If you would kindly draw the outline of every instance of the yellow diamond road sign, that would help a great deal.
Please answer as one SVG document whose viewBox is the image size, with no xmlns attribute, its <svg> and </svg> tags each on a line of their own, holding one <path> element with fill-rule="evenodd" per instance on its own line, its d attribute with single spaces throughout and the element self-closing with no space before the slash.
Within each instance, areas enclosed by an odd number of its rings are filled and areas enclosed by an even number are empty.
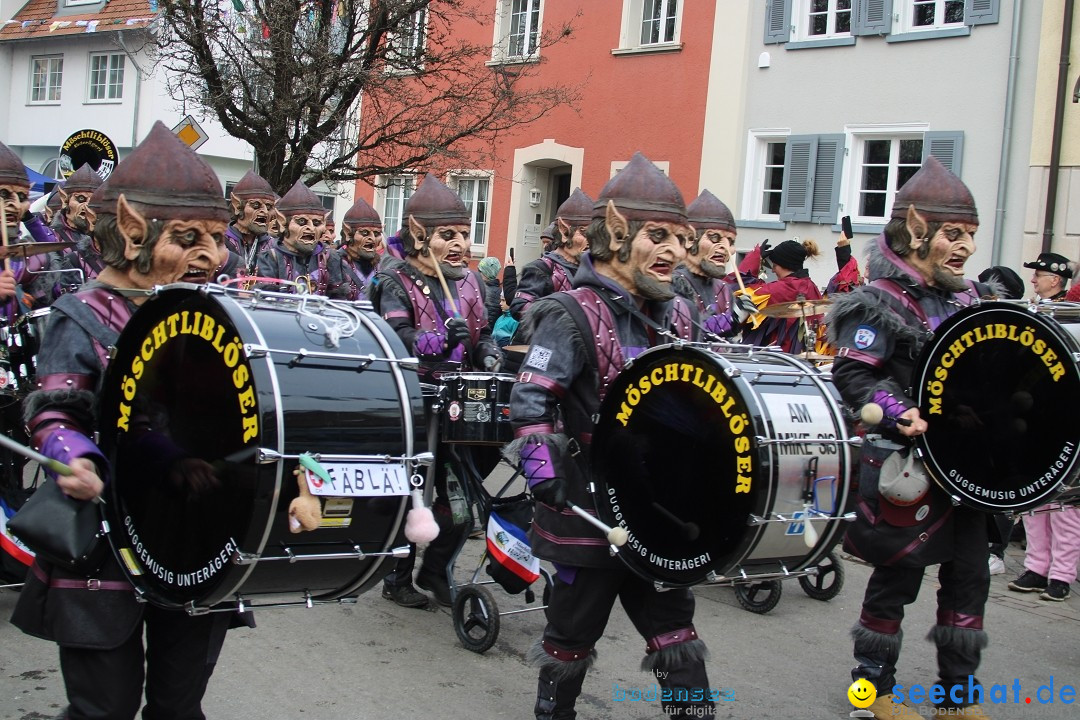
<svg viewBox="0 0 1080 720">
<path fill-rule="evenodd" d="M 188 115 L 176 126 L 172 130 L 184 143 L 190 146 L 193 151 L 198 148 L 209 139 L 208 135 L 192 116 Z"/>
</svg>

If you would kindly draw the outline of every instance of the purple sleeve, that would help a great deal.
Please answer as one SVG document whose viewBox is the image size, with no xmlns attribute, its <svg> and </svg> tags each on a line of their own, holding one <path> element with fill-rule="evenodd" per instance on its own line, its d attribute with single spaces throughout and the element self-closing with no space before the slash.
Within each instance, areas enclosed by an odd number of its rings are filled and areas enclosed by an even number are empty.
<svg viewBox="0 0 1080 720">
<path fill-rule="evenodd" d="M 549 444 L 537 440 L 529 440 L 522 446 L 520 453 L 522 473 L 526 478 L 530 488 L 555 477 L 554 465 Z"/>
<path fill-rule="evenodd" d="M 885 427 L 892 428 L 896 426 L 895 420 L 908 410 L 909 408 L 903 400 L 884 390 L 876 390 L 872 397 L 872 401 L 880 406 L 883 411 L 883 419 L 881 425 Z"/>
<path fill-rule="evenodd" d="M 103 475 L 108 465 L 104 456 L 94 443 L 79 431 L 63 426 L 59 426 L 52 430 L 42 446 L 42 454 L 68 465 L 74 458 L 87 458 L 95 462 Z M 49 474 L 56 476 L 50 469 Z"/>
<path fill-rule="evenodd" d="M 24 221 L 24 225 L 30 233 L 35 242 L 56 242 L 58 239 L 53 230 L 44 223 L 39 215 L 33 215 L 29 221 Z"/>
</svg>

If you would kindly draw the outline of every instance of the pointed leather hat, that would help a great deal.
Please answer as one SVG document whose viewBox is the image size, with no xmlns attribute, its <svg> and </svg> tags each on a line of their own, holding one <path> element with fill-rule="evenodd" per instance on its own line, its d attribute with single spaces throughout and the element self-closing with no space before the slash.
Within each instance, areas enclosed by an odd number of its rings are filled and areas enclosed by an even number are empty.
<svg viewBox="0 0 1080 720">
<path fill-rule="evenodd" d="M 25 166 L 21 159 L 4 143 L 0 142 L 0 184 L 7 184 L 24 185 L 29 187 L 30 183 L 26 171 Z"/>
<path fill-rule="evenodd" d="M 267 198 L 273 200 L 277 200 L 277 195 L 267 181 L 250 169 L 236 184 L 232 190 L 232 194 L 241 199 L 258 198 Z"/>
<path fill-rule="evenodd" d="M 456 225 L 471 225 L 471 218 L 464 203 L 457 194 L 432 174 L 428 173 L 418 188 L 405 204 L 404 213 L 405 218 L 411 216 L 426 227 L 432 227 Z"/>
<path fill-rule="evenodd" d="M 609 199 L 628 220 L 686 223 L 687 217 L 684 199 L 676 185 L 659 168 L 637 151 L 628 164 L 605 184 L 593 208 L 592 219 L 603 219 L 605 215 Z"/>
<path fill-rule="evenodd" d="M 377 211 L 368 203 L 363 198 L 357 197 L 354 203 L 344 216 L 343 221 L 344 225 L 352 227 L 366 227 L 364 226 L 382 227 L 382 221 Z"/>
<path fill-rule="evenodd" d="M 327 212 L 320 199 L 302 180 L 297 180 L 287 193 L 278 200 L 275 207 L 286 217 L 290 217 L 300 214 L 325 213 Z"/>
<path fill-rule="evenodd" d="M 906 218 L 909 205 L 913 205 L 928 221 L 941 222 L 960 222 L 978 224 L 978 218 L 974 199 L 969 189 L 958 177 L 942 165 L 938 159 L 931 154 L 922 166 L 903 186 L 896 195 L 891 215 L 894 220 Z"/>
<path fill-rule="evenodd" d="M 65 193 L 69 194 L 75 191 L 93 192 L 101 185 L 103 181 L 100 175 L 90 167 L 90 165 L 84 163 L 77 171 L 67 178 L 62 187 Z"/>
<path fill-rule="evenodd" d="M 687 214 L 689 222 L 697 229 L 721 230 L 733 232 L 737 232 L 734 218 L 730 210 L 726 205 L 708 190 L 703 190 L 699 196 L 687 207 Z"/>
<path fill-rule="evenodd" d="M 231 219 L 220 181 L 211 166 L 183 142 L 162 123 L 157 120 L 148 134 L 128 156 L 121 161 L 110 175 L 107 182 L 99 187 L 102 192 L 102 213 L 115 214 L 119 197 L 123 195 L 128 202 L 136 205 L 149 218 L 164 220 L 219 220 L 227 222 Z"/>
<path fill-rule="evenodd" d="M 573 192 L 559 207 L 555 216 L 562 219 L 568 224 L 574 226 L 588 225 L 592 219 L 594 200 L 579 188 L 575 188 Z"/>
</svg>

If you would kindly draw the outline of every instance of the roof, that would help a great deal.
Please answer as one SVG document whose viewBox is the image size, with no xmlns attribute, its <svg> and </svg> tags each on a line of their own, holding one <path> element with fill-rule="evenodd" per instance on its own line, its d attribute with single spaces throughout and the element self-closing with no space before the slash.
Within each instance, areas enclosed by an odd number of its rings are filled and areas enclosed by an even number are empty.
<svg viewBox="0 0 1080 720">
<path fill-rule="evenodd" d="M 95 32 L 109 32 L 126 29 L 143 28 L 150 24 L 157 15 L 157 0 L 107 0 L 102 10 L 80 14 L 56 15 L 61 0 L 30 0 L 12 19 L 5 22 L 0 32 L 0 41 L 53 37 Z"/>
</svg>

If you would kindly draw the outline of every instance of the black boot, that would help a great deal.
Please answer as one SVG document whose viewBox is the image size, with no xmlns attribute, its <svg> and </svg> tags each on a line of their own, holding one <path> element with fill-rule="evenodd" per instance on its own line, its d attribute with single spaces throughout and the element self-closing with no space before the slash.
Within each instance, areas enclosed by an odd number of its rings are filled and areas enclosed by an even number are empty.
<svg viewBox="0 0 1080 720">
<path fill-rule="evenodd" d="M 588 656 L 580 660 L 562 661 L 553 658 L 544 651 L 541 644 L 537 643 L 529 651 L 528 662 L 540 665 L 536 703 L 534 713 L 537 720 L 574 720 L 577 716 L 575 708 L 576 700 L 580 693 L 588 669 L 597 657 L 594 649 Z"/>
<path fill-rule="evenodd" d="M 927 638 L 936 644 L 939 669 L 939 683 L 945 690 L 945 698 L 939 707 L 946 708 L 961 708 L 986 702 L 981 691 L 974 688 L 979 687 L 979 681 L 974 677 L 981 660 L 981 650 L 987 646 L 988 637 L 984 630 L 943 625 L 934 625 Z M 960 698 L 959 702 L 953 698 L 954 687 L 956 697 Z"/>
<path fill-rule="evenodd" d="M 449 514 L 440 512 L 441 508 L 437 506 L 433 514 L 440 530 L 439 535 L 425 550 L 421 567 L 416 576 L 416 586 L 432 593 L 438 604 L 448 607 L 453 603 L 448 579 L 447 565 L 458 550 L 463 541 L 469 525 L 454 525 Z"/>
<path fill-rule="evenodd" d="M 653 673 L 661 687 L 670 690 L 672 700 L 661 702 L 666 717 L 673 718 L 687 717 L 702 718 L 712 718 L 715 714 L 715 705 L 709 694 L 710 687 L 705 664 L 708 653 L 702 640 L 697 639 L 662 648 L 646 656 L 641 665 L 641 670 Z"/>
</svg>

